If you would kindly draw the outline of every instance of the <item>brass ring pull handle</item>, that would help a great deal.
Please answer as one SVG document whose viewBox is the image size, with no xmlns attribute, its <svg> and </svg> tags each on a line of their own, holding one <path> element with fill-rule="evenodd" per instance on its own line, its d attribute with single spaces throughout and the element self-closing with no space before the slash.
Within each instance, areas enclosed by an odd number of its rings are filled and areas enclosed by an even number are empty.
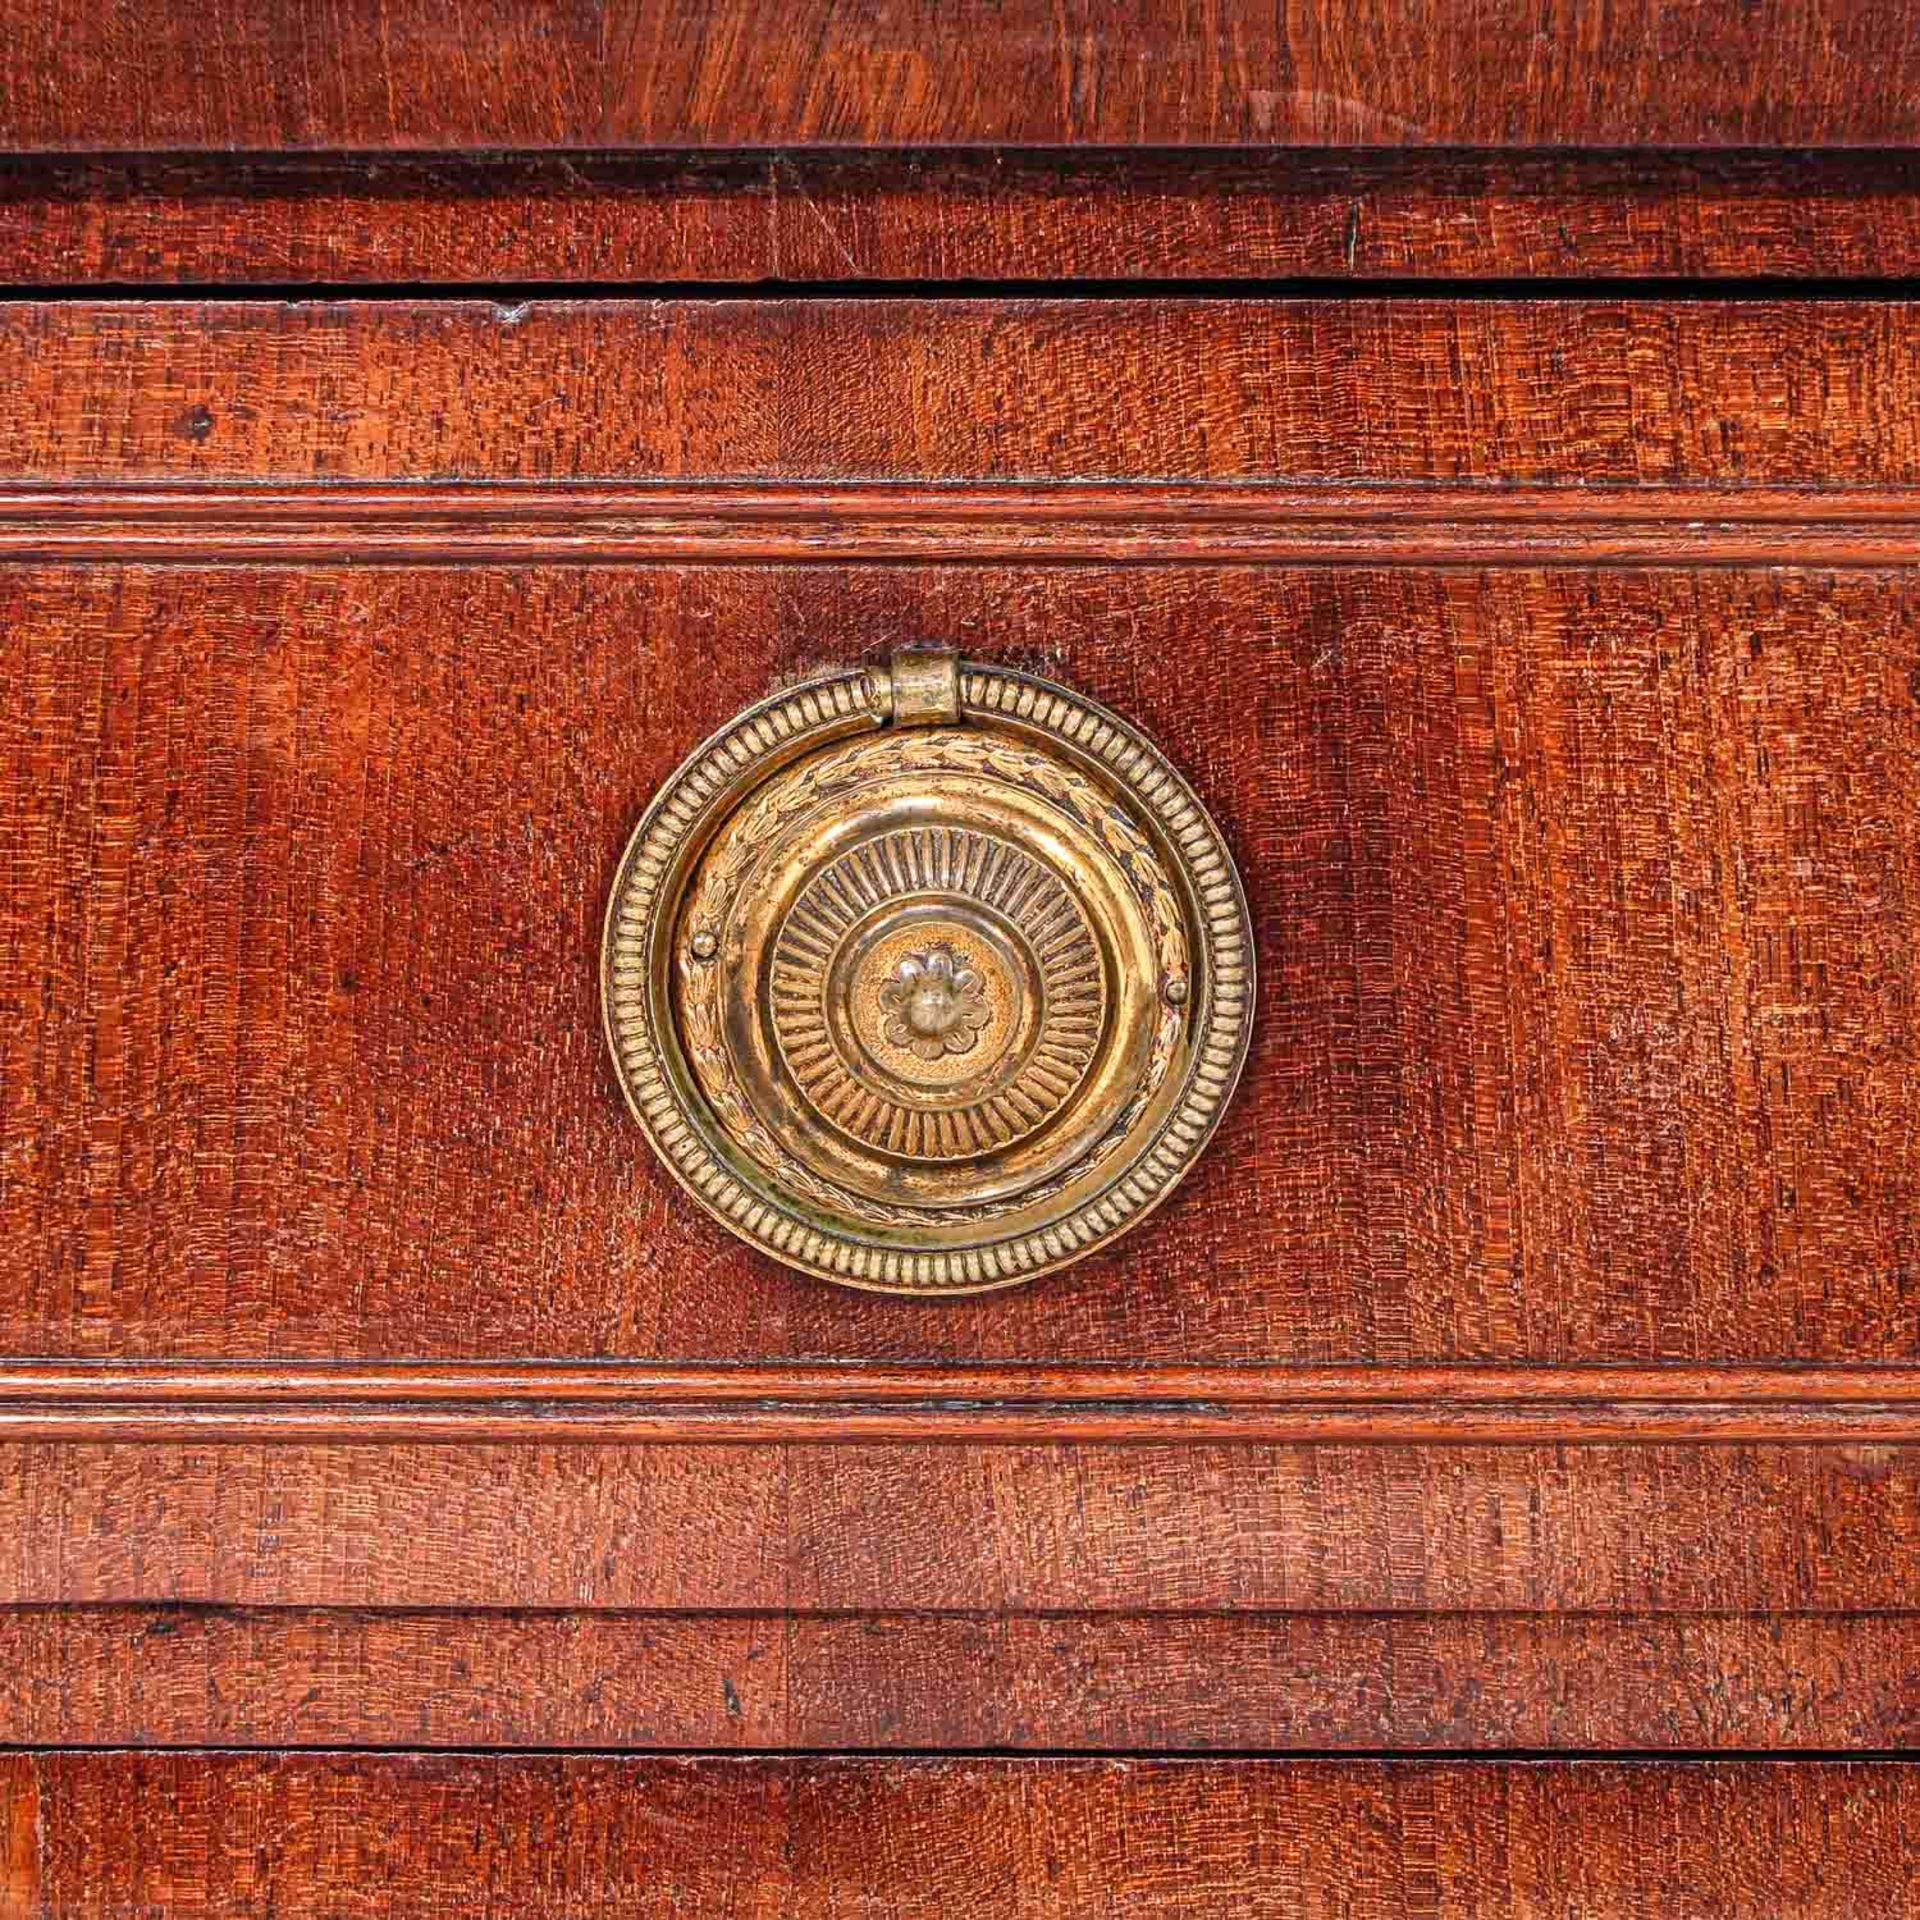
<svg viewBox="0 0 1920 1920">
<path fill-rule="evenodd" d="M 737 717 L 675 772 L 648 809 L 622 858 L 605 923 L 603 986 L 608 1037 L 631 1107 L 661 1158 L 695 1198 L 743 1239 L 788 1264 L 853 1287 L 916 1294 L 962 1293 L 1022 1282 L 1108 1244 L 1167 1196 L 1201 1152 L 1233 1089 L 1246 1052 L 1254 991 L 1247 903 L 1221 837 L 1183 780 L 1135 728 L 1047 680 L 911 648 L 884 670 L 846 669 L 770 697 Z"/>
</svg>

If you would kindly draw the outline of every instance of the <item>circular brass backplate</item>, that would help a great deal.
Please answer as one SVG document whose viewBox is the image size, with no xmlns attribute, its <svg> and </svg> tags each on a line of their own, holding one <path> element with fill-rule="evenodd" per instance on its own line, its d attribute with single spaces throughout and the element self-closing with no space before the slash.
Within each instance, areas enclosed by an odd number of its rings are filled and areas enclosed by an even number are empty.
<svg viewBox="0 0 1920 1920">
<path fill-rule="evenodd" d="M 742 1238 L 789 1264 L 852 1287 L 917 1294 L 965 1293 L 1025 1281 L 1109 1243 L 1165 1197 L 1202 1150 L 1235 1085 L 1248 1044 L 1253 992 L 1247 904 L 1219 834 L 1181 777 L 1137 731 L 1091 702 L 1041 679 L 915 648 L 886 670 L 846 669 L 770 697 L 734 720 L 679 768 L 648 809 L 623 856 L 608 910 L 602 968 L 608 1038 L 631 1106 L 663 1161 L 697 1199 Z"/>
</svg>

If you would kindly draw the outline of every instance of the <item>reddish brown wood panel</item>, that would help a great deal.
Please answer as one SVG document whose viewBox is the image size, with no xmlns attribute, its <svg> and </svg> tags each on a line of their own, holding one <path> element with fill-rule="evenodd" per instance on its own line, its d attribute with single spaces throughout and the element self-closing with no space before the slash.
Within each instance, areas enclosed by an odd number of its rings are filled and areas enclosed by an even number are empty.
<svg viewBox="0 0 1920 1920">
<path fill-rule="evenodd" d="M 604 140 L 605 81 L 600 62 L 605 0 L 450 0 L 344 0 L 320 10 L 276 0 L 201 0 L 189 9 L 158 0 L 0 0 L 0 43 L 8 48 L 9 84 L 0 98 L 0 149 L 75 151 L 349 149 L 570 146 Z"/>
<path fill-rule="evenodd" d="M 1291 150 L 1269 153 L 865 156 L 795 153 L 770 163 L 778 209 L 779 273 L 787 279 L 1001 280 L 1614 277 L 1905 274 L 1920 257 L 1920 163 L 1913 154 L 1366 153 L 1327 155 Z"/>
<path fill-rule="evenodd" d="M 1776 486 L 1835 490 L 1809 506 L 1844 518 L 1847 489 L 1912 485 L 1920 476 L 1920 433 L 1909 397 L 1920 385 L 1920 308 L 1903 302 L 1119 299 L 535 301 L 0 303 L 0 477 L 12 481 L 178 479 L 995 481 L 1119 480 L 1356 482 Z"/>
<path fill-rule="evenodd" d="M 816 1616 L 308 1611 L 148 1607 L 23 1610 L 0 1615 L 0 1744 L 25 1745 L 713 1750 L 1355 1751 L 1882 1751 L 1920 1739 L 1920 1620 L 1910 1616 L 1749 1617 L 1476 1615 Z"/>
<path fill-rule="evenodd" d="M 662 6 L 649 0 L 556 0 L 532 9 L 497 0 L 353 0 L 319 11 L 272 0 L 208 0 L 188 10 L 157 0 L 8 0 L 0 24 L 15 70 L 0 107 L 0 148 L 81 150 L 998 144 L 1179 145 L 1253 142 L 1331 146 L 1865 146 L 1910 143 L 1919 129 L 1920 54 L 1901 0 L 1789 0 L 1758 13 L 1734 0 L 1524 9 L 1489 0 L 1235 0 L 1203 8 L 1162 0 L 799 0 L 773 11 L 753 0 Z"/>
<path fill-rule="evenodd" d="M 1920 1898 L 1920 1866 L 1908 1836 L 1920 1804 L 1915 1768 L 1895 1763 L 1517 1764 L 974 1760 L 917 1761 L 26 1754 L 0 1758 L 0 1790 L 35 1843 L 12 1868 L 18 1920 L 91 1920 L 127 1914 L 250 1916 L 297 1911 L 349 1920 L 489 1916 L 725 1914 L 747 1920 L 853 1920 L 854 1916 L 1171 1920 L 1235 1910 L 1262 1920 L 1333 1911 L 1357 1920 L 1556 1920 L 1565 1914 L 1632 1915 L 1637 1920 L 1850 1920 L 1907 1913 Z"/>
<path fill-rule="evenodd" d="M 66 282 L 332 283 L 741 281 L 813 276 L 806 262 L 822 243 L 798 218 L 782 214 L 774 161 L 763 158 L 582 155 L 571 157 L 244 157 L 0 162 L 0 278 L 26 285 Z M 789 265 L 783 254 L 798 244 L 806 251 Z"/>
<path fill-rule="evenodd" d="M 465 1446 L 149 1444 L 0 1448 L 0 1604 L 204 1602 L 238 1606 L 552 1608 L 773 1612 L 1868 1612 L 1909 1610 L 1920 1574 L 1920 1450 L 1911 1447 L 1677 1446 L 1487 1447 L 1130 1445 Z"/>
<path fill-rule="evenodd" d="M 0 904 L 0 1137 L 12 1230 L 0 1248 L 0 1341 L 20 1354 L 1198 1360 L 1903 1360 L 1916 1350 L 1914 900 L 1920 897 L 1920 645 L 1912 574 L 1320 569 L 643 568 L 282 570 L 14 570 L 0 584 L 0 847 L 16 880 Z M 934 1307 L 825 1289 L 745 1253 L 686 1204 L 648 1157 L 603 1060 L 591 961 L 612 863 L 651 789 L 692 744 L 782 674 L 923 635 L 1042 668 L 1119 707 L 1159 737 L 1224 821 L 1255 904 L 1263 1009 L 1245 1089 L 1180 1198 L 1112 1253 L 1018 1294 Z"/>
<path fill-rule="evenodd" d="M 31 160 L 0 164 L 0 277 L 20 284 L 718 282 L 1379 278 L 1905 276 L 1920 270 L 1920 159 L 1910 153 L 1657 154 L 1293 152 L 792 154 L 764 157 L 606 155 L 348 159 L 335 156 Z"/>
<path fill-rule="evenodd" d="M 1731 0 L 1674 8 L 1658 0 L 1544 16 L 1492 0 L 1237 0 L 1198 10 L 1174 0 L 796 0 L 773 33 L 755 0 L 718 0 L 677 18 L 639 0 L 607 0 L 609 116 L 624 138 L 645 144 L 933 144 L 941 141 L 1142 146 L 1255 142 L 1340 146 L 1902 145 L 1919 129 L 1920 49 L 1899 0 L 1798 0 L 1758 18 Z"/>
<path fill-rule="evenodd" d="M 39 1901 L 41 1889 L 41 1828 L 37 1768 L 30 1757 L 12 1754 L 0 1755 L 0 1911 L 12 1916 L 31 1914 Z"/>
</svg>

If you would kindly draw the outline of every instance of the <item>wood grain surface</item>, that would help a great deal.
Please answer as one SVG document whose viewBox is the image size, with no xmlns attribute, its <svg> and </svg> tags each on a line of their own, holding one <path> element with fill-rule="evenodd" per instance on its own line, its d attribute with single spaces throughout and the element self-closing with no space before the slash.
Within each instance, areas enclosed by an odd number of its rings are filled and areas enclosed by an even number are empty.
<svg viewBox="0 0 1920 1920">
<path fill-rule="evenodd" d="M 126 1915 L 421 1917 L 725 1914 L 747 1920 L 854 1920 L 855 1916 L 1169 1920 L 1236 1910 L 1262 1919 L 1337 1912 L 1356 1920 L 1558 1920 L 1570 1914 L 1685 1920 L 1872 1920 L 1913 1911 L 1920 1877 L 1909 1835 L 1920 1785 L 1910 1764 L 1866 1762 L 1457 1764 L 1408 1762 L 513 1758 L 454 1756 L 19 1754 L 0 1757 L 0 1835 L 16 1835 L 7 1870 L 20 1920 L 99 1920 Z"/>
<path fill-rule="evenodd" d="M 1481 1446 L 1029 1445 L 541 1446 L 131 1443 L 0 1446 L 0 1605 L 202 1603 L 234 1606 L 779 1612 L 1200 1613 L 1229 1611 L 1819 1614 L 1911 1611 L 1920 1565 L 1920 1448 L 1891 1446 L 1693 1445 Z"/>
<path fill-rule="evenodd" d="M 654 570 L 19 572 L 9 577 L 13 1002 L 6 1151 L 25 1229 L 11 1243 L 9 1343 L 27 1352 L 1396 1359 L 1909 1358 L 1913 1351 L 1912 920 L 1915 644 L 1907 574 L 1493 573 L 693 568 Z M 1155 729 L 1224 817 L 1257 895 L 1267 1015 L 1251 1091 L 1185 1202 L 1114 1259 L 988 1312 L 843 1302 L 749 1262 L 667 1198 L 620 1116 L 593 1037 L 590 937 L 618 841 L 682 750 L 778 675 L 925 632 L 1073 678 Z M 657 475 L 964 478 L 1290 475 L 1297 482 L 1795 486 L 1840 518 L 1852 490 L 1910 484 L 1912 320 L 1895 305 L 1130 303 L 14 308 L 19 404 L 4 417 L 6 459 L 25 478 Z M 1117 398 L 1144 384 L 1165 402 L 1144 415 Z"/>
<path fill-rule="evenodd" d="M 0 160 L 0 278 L 21 285 L 611 283 L 885 282 L 1372 279 L 1901 277 L 1920 271 L 1920 158 L 1910 152 L 1657 153 L 1027 151 L 767 155 L 195 156 Z"/>
<path fill-rule="evenodd" d="M 15 1354 L 366 1358 L 389 1356 L 1384 1361 L 1910 1360 L 1915 1350 L 1914 957 L 1920 730 L 1910 572 L 853 568 L 15 569 L 0 585 L 5 855 L 1 1142 L 13 1228 L 0 1250 L 0 1339 Z M 670 1191 L 622 1108 L 598 1031 L 592 955 L 612 862 L 651 790 L 691 744 L 784 674 L 927 635 L 1063 677 L 1146 725 L 1197 782 L 1239 857 L 1256 912 L 1263 1010 L 1247 1082 L 1219 1140 L 1174 1204 L 1110 1254 L 1017 1295 L 938 1306 L 842 1295 L 748 1255 Z"/>
<path fill-rule="evenodd" d="M 1877 1751 L 1912 1747 L 1920 1732 L 1920 1620 L 1911 1615 L 1746 1616 L 1477 1614 L 787 1615 L 237 1609 L 196 1606 L 37 1608 L 0 1614 L 0 1745 L 462 1749 L 967 1751 Z"/>
<path fill-rule="evenodd" d="M 207 0 L 187 9 L 152 0 L 5 0 L 0 27 L 13 67 L 0 107 L 0 149 L 113 151 L 1074 144 L 1114 147 L 1256 143 L 1357 147 L 1902 146 L 1920 129 L 1920 48 L 1901 0 L 1783 0 L 1759 13 L 1735 0 L 1519 8 L 1493 0 L 1228 0 L 1204 7 L 1163 0 L 799 0 L 773 10 L 752 0 L 662 6 L 645 1 L 351 0 L 320 10 L 256 0 Z"/>
<path fill-rule="evenodd" d="M 1920 325 L 1898 301 L 721 301 L 44 304 L 0 310 L 0 1070 L 0 1350 L 39 1358 L 0 1375 L 0 1742 L 181 1748 L 0 1760 L 0 1912 L 1297 1913 L 1891 1914 L 1913 1904 L 1902 1768 L 903 1762 L 911 1752 L 1889 1751 L 1914 1738 L 1919 1499 L 1914 900 L 1920 897 L 1920 651 L 1913 558 Z M 841 1295 L 746 1255 L 669 1192 L 624 1114 L 598 1039 L 592 955 L 609 872 L 646 796 L 687 748 L 772 682 L 920 636 L 1066 678 L 1155 732 L 1222 819 L 1254 898 L 1265 997 L 1246 1091 L 1183 1197 L 1117 1251 L 1036 1289 L 941 1308 Z M 859 1762 L 207 1754 L 278 1745 L 876 1751 Z M 757 189 L 749 169 L 677 234 L 656 203 L 636 247 L 703 246 Z"/>
<path fill-rule="evenodd" d="M 1846 492 L 1920 481 L 1920 439 L 1909 397 L 1920 383 L 1920 309 L 1903 300 L 1125 299 L 790 299 L 539 301 L 72 301 L 0 303 L 0 479 L 10 483 L 156 480 L 579 481 L 787 480 L 816 482 L 1290 481 L 1304 485 L 1426 483 L 1447 487 L 1727 485 L 1802 488 L 1843 518 Z"/>
<path fill-rule="evenodd" d="M 1638 0 L 1518 10 L 1493 1 L 706 0 L 333 0 L 0 0 L 0 286 L 180 290 L 183 298 L 0 303 L 0 1354 L 0 1653 L 0 1920 L 178 1915 L 1266 1916 L 1694 1920 L 1920 1914 L 1911 1746 L 1920 1735 L 1920 620 L 1920 308 L 1920 41 L 1900 0 Z M 844 1296 L 747 1255 L 670 1191 L 625 1115 L 596 1030 L 594 942 L 612 864 L 646 797 L 688 747 L 770 683 L 927 636 L 1070 680 L 1154 731 L 1222 819 L 1254 901 L 1264 1006 L 1245 1093 L 1183 1196 L 1123 1247 L 1037 1289 L 945 1307 Z M 1635 298 L 1506 297 L 1551 279 L 1632 281 Z"/>
</svg>

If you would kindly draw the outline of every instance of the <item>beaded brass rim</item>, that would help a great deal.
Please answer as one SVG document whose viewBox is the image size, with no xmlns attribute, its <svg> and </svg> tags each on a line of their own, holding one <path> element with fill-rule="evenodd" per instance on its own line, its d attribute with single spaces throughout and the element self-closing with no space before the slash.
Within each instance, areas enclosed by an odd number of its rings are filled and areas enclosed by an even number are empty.
<svg viewBox="0 0 1920 1920">
<path fill-rule="evenodd" d="M 1091 701 L 1036 677 L 913 648 L 887 669 L 838 670 L 758 702 L 700 747 L 662 787 L 628 843 L 609 902 L 601 960 L 606 1031 L 628 1102 L 660 1158 L 694 1198 L 743 1239 L 783 1262 L 853 1288 L 921 1295 L 969 1293 L 1030 1280 L 1111 1242 L 1167 1197 L 1207 1144 L 1244 1064 L 1254 1001 L 1246 900 L 1220 835 L 1183 779 L 1138 731 Z"/>
</svg>

